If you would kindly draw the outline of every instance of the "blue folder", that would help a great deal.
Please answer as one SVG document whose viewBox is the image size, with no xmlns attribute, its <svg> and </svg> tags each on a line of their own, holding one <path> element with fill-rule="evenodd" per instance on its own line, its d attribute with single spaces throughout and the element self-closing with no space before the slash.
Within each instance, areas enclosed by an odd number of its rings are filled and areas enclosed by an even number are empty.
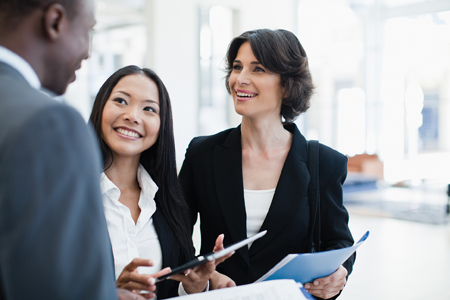
<svg viewBox="0 0 450 300">
<path fill-rule="evenodd" d="M 369 234 L 368 230 L 359 241 L 352 246 L 344 248 L 321 252 L 300 254 L 289 254 L 274 267 L 258 280 L 256 282 L 268 280 L 285 279 L 292 279 L 303 284 L 311 282 L 315 279 L 327 276 L 336 271 L 356 250 L 367 238 Z"/>
</svg>

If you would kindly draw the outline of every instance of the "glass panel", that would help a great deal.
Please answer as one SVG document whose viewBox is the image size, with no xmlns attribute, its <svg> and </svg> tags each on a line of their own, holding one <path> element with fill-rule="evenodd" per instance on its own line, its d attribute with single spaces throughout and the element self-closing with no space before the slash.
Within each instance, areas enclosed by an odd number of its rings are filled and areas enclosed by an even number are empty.
<svg viewBox="0 0 450 300">
<path fill-rule="evenodd" d="M 199 16 L 200 18 L 199 39 L 200 81 L 199 93 L 200 97 L 199 102 L 199 115 L 198 126 L 200 135 L 204 135 L 216 133 L 229 127 L 228 116 L 228 107 L 229 97 L 224 86 L 224 59 L 229 43 L 233 37 L 233 10 L 222 6 L 213 6 L 211 7 L 201 7 Z"/>
</svg>

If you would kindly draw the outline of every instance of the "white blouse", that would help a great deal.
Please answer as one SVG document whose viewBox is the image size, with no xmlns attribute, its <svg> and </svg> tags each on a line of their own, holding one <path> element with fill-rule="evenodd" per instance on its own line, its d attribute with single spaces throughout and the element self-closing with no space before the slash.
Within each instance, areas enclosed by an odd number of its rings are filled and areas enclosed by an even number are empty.
<svg viewBox="0 0 450 300">
<path fill-rule="evenodd" d="M 246 221 L 247 229 L 247 237 L 251 236 L 258 233 L 265 219 L 271 204 L 275 191 L 275 187 L 274 189 L 262 190 L 250 190 L 244 189 L 244 196 L 247 219 Z"/>
<path fill-rule="evenodd" d="M 125 266 L 131 262 L 134 258 L 141 258 L 150 259 L 154 262 L 152 267 L 139 267 L 138 272 L 142 274 L 154 274 L 162 269 L 162 254 L 158 236 L 155 230 L 152 217 L 156 210 L 156 204 L 154 200 L 158 187 L 141 164 L 138 169 L 137 177 L 141 192 L 138 204 L 141 210 L 137 223 L 135 223 L 131 215 L 129 208 L 119 202 L 120 192 L 119 188 L 103 173 L 101 175 L 101 190 L 103 198 L 103 203 L 106 220 L 113 251 L 115 268 L 115 275 L 117 279 Z"/>
</svg>

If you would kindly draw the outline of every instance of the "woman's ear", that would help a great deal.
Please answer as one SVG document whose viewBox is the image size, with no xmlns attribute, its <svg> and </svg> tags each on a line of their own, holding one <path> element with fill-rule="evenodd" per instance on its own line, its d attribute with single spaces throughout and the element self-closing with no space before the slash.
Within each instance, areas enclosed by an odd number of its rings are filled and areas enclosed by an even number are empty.
<svg viewBox="0 0 450 300">
<path fill-rule="evenodd" d="M 286 87 L 282 86 L 281 87 L 281 93 L 282 99 L 284 99 L 289 97 L 289 93 L 287 91 Z"/>
<path fill-rule="evenodd" d="M 44 33 L 49 39 L 54 40 L 59 39 L 63 33 L 66 19 L 67 19 L 67 14 L 65 8 L 61 4 L 57 3 L 53 3 L 47 7 L 44 11 L 43 22 L 44 29 Z"/>
</svg>

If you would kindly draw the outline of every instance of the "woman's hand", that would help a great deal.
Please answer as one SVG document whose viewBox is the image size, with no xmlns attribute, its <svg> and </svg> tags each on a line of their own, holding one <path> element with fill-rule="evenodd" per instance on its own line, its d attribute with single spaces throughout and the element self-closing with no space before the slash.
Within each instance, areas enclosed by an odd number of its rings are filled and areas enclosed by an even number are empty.
<svg viewBox="0 0 450 300">
<path fill-rule="evenodd" d="M 120 288 L 129 290 L 135 293 L 138 293 L 143 290 L 149 292 L 141 294 L 141 295 L 148 299 L 154 298 L 155 296 L 154 292 L 156 288 L 155 283 L 155 278 L 166 274 L 170 272 L 170 268 L 166 268 L 154 274 L 150 275 L 145 274 L 141 274 L 136 271 L 139 266 L 152 266 L 153 262 L 147 259 L 135 258 L 124 268 L 116 282 L 117 287 Z"/>
<path fill-rule="evenodd" d="M 236 285 L 236 283 L 231 279 L 227 276 L 216 271 L 211 275 L 210 280 L 210 290 L 225 288 L 231 287 L 235 287 Z"/>
<path fill-rule="evenodd" d="M 145 298 L 141 295 L 137 295 L 137 294 L 125 289 L 119 289 L 118 287 L 117 291 L 119 300 L 143 300 L 147 299 Z"/>
<path fill-rule="evenodd" d="M 178 274 L 171 276 L 170 279 L 182 282 L 184 290 L 189 294 L 202 292 L 206 290 L 207 284 L 211 277 L 214 272 L 218 274 L 215 270 L 215 266 L 232 256 L 234 252 L 233 252 L 215 261 L 211 261 L 196 267 L 192 270 L 187 270 L 184 275 Z M 216 240 L 215 246 L 213 250 L 215 252 L 219 251 L 224 249 L 223 244 L 224 235 L 220 234 Z M 217 281 L 217 285 L 231 286 L 231 284 L 224 281 L 219 281 L 225 278 L 218 276 L 215 277 Z"/>
<path fill-rule="evenodd" d="M 169 279 L 178 281 L 182 282 L 184 290 L 189 294 L 197 293 L 205 291 L 209 279 L 211 275 L 215 270 L 215 261 L 210 261 L 197 267 L 192 270 L 186 270 L 184 274 L 185 275 L 179 274 L 172 275 Z"/>
<path fill-rule="evenodd" d="M 337 295 L 344 287 L 346 283 L 346 277 L 348 274 L 347 270 L 341 265 L 335 272 L 325 277 L 316 279 L 311 283 L 306 283 L 304 286 L 307 291 L 314 296 L 316 296 L 324 299 L 328 299 L 332 297 Z"/>
<path fill-rule="evenodd" d="M 224 288 L 231 287 L 235 287 L 236 283 L 231 279 L 227 276 L 216 271 L 214 271 L 210 278 L 210 288 L 211 290 Z M 223 245 L 224 235 L 225 234 L 220 234 L 216 240 L 216 243 L 213 252 L 217 252 L 224 249 Z M 233 252 L 217 260 L 216 261 L 216 266 L 234 254 L 234 250 Z"/>
<path fill-rule="evenodd" d="M 222 250 L 224 249 L 223 242 L 224 238 L 224 234 L 221 234 L 217 237 L 215 245 L 213 252 L 217 252 Z M 224 261 L 230 257 L 236 252 L 234 251 L 225 256 L 216 260 L 215 264 L 216 266 Z"/>
</svg>

